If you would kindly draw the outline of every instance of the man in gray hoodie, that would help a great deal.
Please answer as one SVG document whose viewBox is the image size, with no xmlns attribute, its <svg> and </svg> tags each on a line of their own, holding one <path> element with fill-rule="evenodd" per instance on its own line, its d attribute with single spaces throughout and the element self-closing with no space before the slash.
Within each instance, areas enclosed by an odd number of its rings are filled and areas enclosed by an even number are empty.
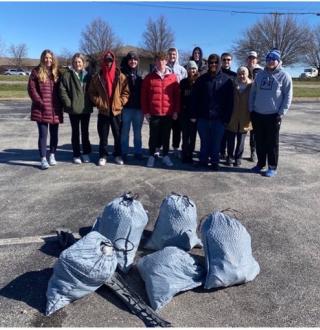
<svg viewBox="0 0 320 330">
<path fill-rule="evenodd" d="M 276 49 L 271 49 L 266 56 L 266 66 L 263 71 L 259 72 L 256 77 L 252 86 L 249 101 L 249 110 L 251 113 L 251 117 L 256 139 L 257 155 L 258 160 L 257 164 L 252 170 L 255 172 L 260 173 L 268 161 L 268 169 L 263 174 L 268 177 L 276 176 L 277 172 L 279 149 L 279 134 L 282 118 L 287 112 L 291 104 L 293 94 L 292 79 L 281 67 L 281 55 L 280 51 Z"/>
</svg>

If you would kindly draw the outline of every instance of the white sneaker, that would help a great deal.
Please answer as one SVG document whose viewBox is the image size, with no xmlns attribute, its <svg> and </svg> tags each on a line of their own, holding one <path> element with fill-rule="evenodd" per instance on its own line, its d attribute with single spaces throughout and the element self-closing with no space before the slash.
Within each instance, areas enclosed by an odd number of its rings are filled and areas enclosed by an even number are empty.
<svg viewBox="0 0 320 330">
<path fill-rule="evenodd" d="M 49 165 L 51 166 L 55 166 L 57 163 L 55 158 L 55 154 L 51 153 L 50 152 L 49 161 Z"/>
<path fill-rule="evenodd" d="M 41 161 L 41 169 L 44 170 L 49 168 L 50 167 L 48 162 L 46 158 L 42 158 Z"/>
<path fill-rule="evenodd" d="M 107 161 L 106 158 L 100 158 L 98 164 L 100 166 L 105 166 Z"/>
<path fill-rule="evenodd" d="M 76 164 L 81 164 L 82 162 L 80 158 L 81 157 L 74 157 L 73 159 L 73 163 Z"/>
<path fill-rule="evenodd" d="M 85 163 L 89 163 L 90 162 L 90 158 L 88 154 L 83 154 L 82 157 L 82 161 Z"/>
<path fill-rule="evenodd" d="M 153 156 L 149 156 L 147 163 L 147 167 L 154 167 L 155 159 L 155 157 Z"/>
<path fill-rule="evenodd" d="M 172 167 L 173 165 L 172 161 L 171 160 L 167 154 L 166 156 L 164 156 L 162 160 L 163 164 L 164 164 L 169 167 Z"/>
<path fill-rule="evenodd" d="M 121 156 L 116 156 L 115 158 L 115 162 L 119 165 L 123 165 L 124 164 L 123 160 Z"/>
</svg>

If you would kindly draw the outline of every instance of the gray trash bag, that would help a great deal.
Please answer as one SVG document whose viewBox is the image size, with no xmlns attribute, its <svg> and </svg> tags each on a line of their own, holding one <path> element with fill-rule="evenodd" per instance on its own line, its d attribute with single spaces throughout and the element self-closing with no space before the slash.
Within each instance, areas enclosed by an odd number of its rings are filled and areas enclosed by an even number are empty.
<svg viewBox="0 0 320 330">
<path fill-rule="evenodd" d="M 55 264 L 53 274 L 49 281 L 46 294 L 47 298 L 46 315 L 48 316 L 73 301 L 93 292 L 113 276 L 117 266 L 117 259 L 111 243 L 108 239 L 97 232 L 91 232 L 85 236 L 70 247 L 62 252 Z"/>
<path fill-rule="evenodd" d="M 155 250 L 159 250 L 166 246 L 175 246 L 188 251 L 197 246 L 203 247 L 201 241 L 197 235 L 197 210 L 194 202 L 186 196 L 179 195 L 174 193 L 172 193 L 166 197 L 161 204 L 159 214 L 151 237 L 145 245 L 145 248 Z"/>
<path fill-rule="evenodd" d="M 207 274 L 204 287 L 207 289 L 230 286 L 251 281 L 259 274 L 260 270 L 259 265 L 252 254 L 251 242 L 251 238 L 245 227 L 237 220 L 232 218 L 225 214 L 219 212 L 214 212 L 208 215 L 201 225 L 201 232 L 205 255 Z"/>
<path fill-rule="evenodd" d="M 150 305 L 154 310 L 158 310 L 171 301 L 175 294 L 192 289 L 199 286 L 204 282 L 205 276 L 205 270 L 192 255 L 179 248 L 170 246 L 143 257 L 138 260 L 137 265 L 140 274 L 144 281 L 147 294 L 149 299 Z"/>
<path fill-rule="evenodd" d="M 129 192 L 107 204 L 103 212 L 102 217 L 98 218 L 93 226 L 92 230 L 97 231 L 111 240 L 116 250 L 119 268 L 125 273 L 129 271 L 133 263 L 144 229 L 148 221 L 148 216 L 142 204 Z"/>
</svg>

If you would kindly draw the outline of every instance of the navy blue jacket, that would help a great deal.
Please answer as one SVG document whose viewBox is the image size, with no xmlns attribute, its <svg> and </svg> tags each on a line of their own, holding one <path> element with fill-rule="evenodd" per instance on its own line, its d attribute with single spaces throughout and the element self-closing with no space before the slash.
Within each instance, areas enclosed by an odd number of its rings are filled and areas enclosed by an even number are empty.
<svg viewBox="0 0 320 330">
<path fill-rule="evenodd" d="M 192 101 L 191 118 L 216 119 L 220 120 L 222 123 L 227 124 L 230 120 L 233 108 L 233 81 L 220 71 L 215 77 L 212 77 L 209 72 L 204 74 L 197 79 L 194 85 L 192 93 Z"/>
</svg>

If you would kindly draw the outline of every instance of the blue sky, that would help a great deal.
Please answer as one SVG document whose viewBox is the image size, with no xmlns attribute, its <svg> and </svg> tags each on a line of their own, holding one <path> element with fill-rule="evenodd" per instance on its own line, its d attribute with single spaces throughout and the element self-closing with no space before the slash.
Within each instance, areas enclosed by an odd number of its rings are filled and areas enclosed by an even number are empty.
<svg viewBox="0 0 320 330">
<path fill-rule="evenodd" d="M 268 12 L 320 12 L 320 2 L 236 2 L 227 1 L 223 2 L 94 2 L 0 2 L 0 38 L 8 47 L 12 44 L 26 43 L 28 47 L 28 57 L 38 58 L 43 49 L 50 48 L 57 54 L 61 53 L 64 48 L 73 52 L 78 51 L 81 32 L 93 19 L 99 17 L 108 22 L 115 33 L 125 45 L 143 46 L 142 36 L 149 18 L 155 19 L 161 15 L 164 15 L 175 34 L 175 45 L 179 50 L 191 51 L 195 45 L 202 47 L 206 56 L 214 52 L 220 54 L 231 49 L 232 45 L 246 29 L 259 20 L 264 15 L 234 13 L 241 11 Z M 320 24 L 320 16 L 312 15 L 298 15 L 298 19 L 301 23 L 315 26 Z M 296 75 L 302 68 L 290 68 L 291 74 Z M 237 63 L 233 63 L 236 70 Z"/>
</svg>

